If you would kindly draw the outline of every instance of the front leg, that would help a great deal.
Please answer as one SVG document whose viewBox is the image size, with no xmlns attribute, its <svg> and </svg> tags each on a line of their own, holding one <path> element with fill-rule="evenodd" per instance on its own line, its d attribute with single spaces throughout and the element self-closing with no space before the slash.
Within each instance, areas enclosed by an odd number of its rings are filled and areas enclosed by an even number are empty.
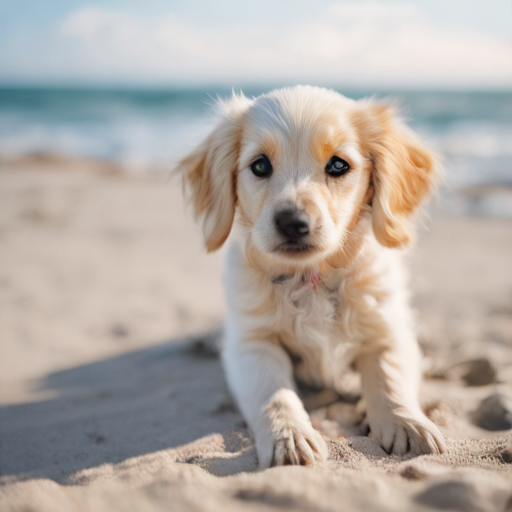
<svg viewBox="0 0 512 512">
<path fill-rule="evenodd" d="M 442 435 L 437 426 L 428 419 L 422 411 L 419 404 L 418 391 L 421 372 L 419 355 L 415 340 L 410 340 L 411 345 L 405 350 L 404 347 L 388 348 L 363 354 L 358 358 L 357 365 L 362 377 L 363 396 L 366 402 L 368 421 L 372 436 L 380 444 L 387 453 L 401 456 L 407 453 L 414 456 L 424 454 L 437 454 L 445 451 L 445 443 Z"/>
<path fill-rule="evenodd" d="M 320 433 L 313 429 L 308 415 L 294 388 L 291 360 L 280 346 L 270 341 L 242 341 L 228 344 L 223 353 L 223 358 L 228 384 L 245 419 L 254 434 L 260 469 L 287 464 L 312 464 L 327 458 L 327 450 L 325 442 Z"/>
</svg>

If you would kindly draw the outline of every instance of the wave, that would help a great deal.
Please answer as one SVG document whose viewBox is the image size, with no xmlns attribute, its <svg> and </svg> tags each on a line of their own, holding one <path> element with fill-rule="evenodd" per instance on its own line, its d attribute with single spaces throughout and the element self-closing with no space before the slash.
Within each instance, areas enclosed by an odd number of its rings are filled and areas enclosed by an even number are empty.
<svg viewBox="0 0 512 512">
<path fill-rule="evenodd" d="M 204 91 L 144 91 L 25 89 L 0 89 L 0 153 L 3 157 L 14 158 L 35 154 L 58 154 L 107 160 L 128 169 L 147 170 L 168 169 L 178 158 L 211 130 L 214 122 L 210 110 L 215 94 Z M 380 94 L 381 98 L 387 96 L 401 97 L 402 110 L 420 137 L 443 157 L 446 179 L 449 189 L 488 185 L 512 187 L 512 93 L 409 92 L 404 94 Z M 344 92 L 355 99 L 367 95 L 364 91 Z M 228 96 L 231 92 L 221 89 L 220 96 Z M 253 90 L 254 95 L 263 91 Z"/>
</svg>

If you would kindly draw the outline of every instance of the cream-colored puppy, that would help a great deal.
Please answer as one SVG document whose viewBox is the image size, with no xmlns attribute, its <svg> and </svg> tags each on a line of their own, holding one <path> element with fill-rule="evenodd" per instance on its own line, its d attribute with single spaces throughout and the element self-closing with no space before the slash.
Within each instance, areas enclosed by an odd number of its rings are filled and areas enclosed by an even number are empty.
<svg viewBox="0 0 512 512">
<path fill-rule="evenodd" d="M 322 435 L 315 431 L 295 389 L 294 376 L 310 385 L 336 389 L 348 367 L 354 365 L 360 373 L 371 435 L 387 452 L 399 455 L 443 452 L 444 440 L 438 428 L 426 417 L 419 407 L 420 357 L 409 306 L 401 248 L 412 240 L 410 217 L 427 197 L 438 175 L 438 160 L 396 119 L 392 109 L 369 100 L 353 101 L 331 90 L 302 86 L 278 90 L 251 100 L 237 95 L 223 105 L 223 118 L 208 138 L 180 163 L 188 197 L 202 226 L 208 252 L 220 248 L 234 227 L 225 268 L 228 313 L 223 360 L 230 390 L 254 435 L 261 468 L 285 464 L 309 464 L 327 458 L 327 447 Z"/>
</svg>

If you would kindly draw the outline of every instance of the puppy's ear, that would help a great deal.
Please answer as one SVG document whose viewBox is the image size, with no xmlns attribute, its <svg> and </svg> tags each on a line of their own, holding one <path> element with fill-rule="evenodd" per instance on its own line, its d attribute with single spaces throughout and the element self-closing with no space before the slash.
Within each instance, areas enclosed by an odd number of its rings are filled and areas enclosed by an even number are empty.
<svg viewBox="0 0 512 512">
<path fill-rule="evenodd" d="M 251 102 L 243 96 L 233 95 L 232 99 L 225 103 L 220 104 L 222 119 L 205 141 L 178 163 L 177 171 L 183 175 L 185 198 L 191 202 L 195 218 L 201 222 L 206 246 L 208 252 L 214 251 L 222 246 L 229 234 L 234 220 L 236 199 L 236 177 L 238 162 L 238 156 L 244 117 L 248 107 Z"/>
<path fill-rule="evenodd" d="M 362 141 L 373 164 L 373 175 L 374 195 L 372 203 L 372 222 L 374 233 L 380 244 L 392 248 L 406 245 L 411 241 L 412 235 L 410 216 L 429 196 L 440 175 L 439 158 L 417 140 L 404 124 L 400 122 L 392 107 L 369 102 L 362 102 L 363 114 L 357 119 L 361 123 Z"/>
</svg>

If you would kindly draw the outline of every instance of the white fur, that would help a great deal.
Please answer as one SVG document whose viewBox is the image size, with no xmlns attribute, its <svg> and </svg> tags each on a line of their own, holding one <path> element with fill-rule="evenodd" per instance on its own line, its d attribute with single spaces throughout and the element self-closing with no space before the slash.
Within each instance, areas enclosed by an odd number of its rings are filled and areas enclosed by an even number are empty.
<svg viewBox="0 0 512 512">
<path fill-rule="evenodd" d="M 224 275 L 228 312 L 223 360 L 229 386 L 243 415 L 253 432 L 261 468 L 284 464 L 310 464 L 327 458 L 326 442 L 313 428 L 295 389 L 294 375 L 310 385 L 339 389 L 346 368 L 354 364 L 362 376 L 362 385 L 372 437 L 388 451 L 398 455 L 441 452 L 445 445 L 438 428 L 422 413 L 419 405 L 420 357 L 409 307 L 402 250 L 382 246 L 374 235 L 372 224 L 386 227 L 387 217 L 378 220 L 366 197 L 372 180 L 385 180 L 384 169 L 374 169 L 373 155 L 365 151 L 365 145 L 385 131 L 373 128 L 368 142 L 357 120 L 372 119 L 367 103 L 361 104 L 324 89 L 303 87 L 278 91 L 251 101 L 234 99 L 241 116 L 235 121 L 240 128 L 236 140 L 225 141 L 238 149 L 238 166 L 233 172 L 233 186 L 236 190 L 235 227 L 231 236 Z M 316 249 L 310 255 L 289 255 L 275 250 L 280 236 L 273 223 L 274 213 L 285 203 L 309 211 L 312 225 L 310 240 Z M 351 161 L 351 170 L 342 178 L 326 178 L 323 161 L 318 160 L 323 142 L 343 139 L 339 144 L 333 142 L 334 154 Z M 251 162 L 265 151 L 265 141 L 271 141 L 274 172 L 270 178 L 257 178 L 249 169 Z M 213 160 L 193 169 L 184 161 L 184 171 L 216 183 L 221 167 L 213 154 Z M 208 219 L 220 199 L 208 198 L 209 204 L 194 204 L 198 216 L 203 215 L 208 230 L 222 231 L 223 225 L 212 225 Z M 379 211 L 378 215 L 390 215 L 392 223 L 407 222 L 406 214 Z M 343 256 L 340 264 L 326 264 L 335 253 Z M 300 362 L 294 369 L 289 353 L 300 357 Z M 322 281 L 315 285 L 309 278 L 318 274 Z M 281 273 L 287 277 L 283 282 L 273 282 Z M 388 198 L 377 197 L 380 202 L 393 204 Z M 223 211 L 229 211 L 229 205 L 222 204 Z"/>
</svg>

